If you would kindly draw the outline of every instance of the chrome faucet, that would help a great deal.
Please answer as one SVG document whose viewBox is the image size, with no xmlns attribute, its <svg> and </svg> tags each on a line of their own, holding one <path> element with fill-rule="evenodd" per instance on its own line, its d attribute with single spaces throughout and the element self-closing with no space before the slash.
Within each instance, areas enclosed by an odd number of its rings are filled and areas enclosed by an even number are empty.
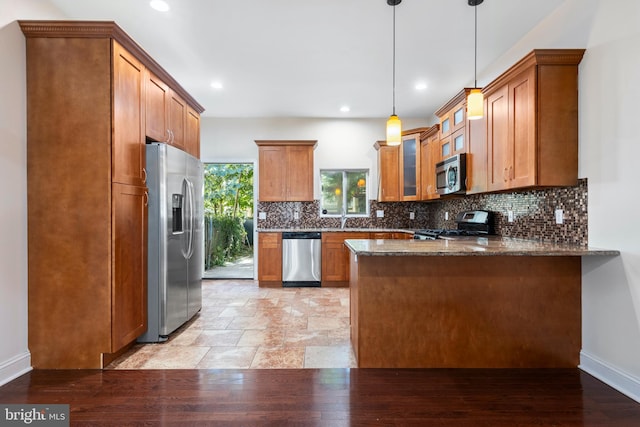
<svg viewBox="0 0 640 427">
<path fill-rule="evenodd" d="M 346 210 L 344 206 L 342 207 L 341 218 L 341 229 L 344 229 L 346 222 L 347 219 L 346 214 Z"/>
</svg>

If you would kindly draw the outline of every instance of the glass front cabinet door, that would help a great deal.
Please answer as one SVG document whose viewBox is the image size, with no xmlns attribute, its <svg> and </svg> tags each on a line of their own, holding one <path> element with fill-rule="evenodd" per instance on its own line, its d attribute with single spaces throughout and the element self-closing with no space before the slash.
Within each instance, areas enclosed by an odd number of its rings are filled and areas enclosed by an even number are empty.
<svg viewBox="0 0 640 427">
<path fill-rule="evenodd" d="M 418 200 L 420 193 L 420 132 L 403 136 L 402 141 L 400 161 L 401 161 L 400 170 L 401 175 L 400 180 L 402 192 L 402 200 L 407 201 Z"/>
</svg>

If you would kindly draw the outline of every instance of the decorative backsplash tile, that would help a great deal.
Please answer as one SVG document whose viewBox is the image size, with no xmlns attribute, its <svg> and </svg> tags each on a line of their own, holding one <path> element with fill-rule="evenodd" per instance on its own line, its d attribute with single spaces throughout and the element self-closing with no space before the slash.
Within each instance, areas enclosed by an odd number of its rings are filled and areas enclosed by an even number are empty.
<svg viewBox="0 0 640 427">
<path fill-rule="evenodd" d="M 588 194 L 587 179 L 580 179 L 576 187 L 565 187 L 541 189 L 501 193 L 470 195 L 459 198 L 441 200 L 431 205 L 431 214 L 432 222 L 429 228 L 456 228 L 455 215 L 460 211 L 479 209 L 493 211 L 495 215 L 496 234 L 511 237 L 537 240 L 558 243 L 568 243 L 586 246 L 588 242 L 587 198 Z M 555 209 L 563 209 L 564 224 L 556 224 L 555 218 Z M 514 220 L 512 223 L 508 222 L 508 211 L 513 211 Z M 449 220 L 445 222 L 445 212 L 449 212 Z"/>
<path fill-rule="evenodd" d="M 370 199 L 370 217 L 348 217 L 344 228 L 399 228 L 410 229 L 425 228 L 430 219 L 429 214 L 430 210 L 429 205 L 422 202 L 388 202 L 382 203 Z M 258 228 L 266 229 L 275 228 L 340 228 L 341 217 L 320 217 L 320 204 L 317 200 L 312 202 L 258 202 L 258 212 L 265 212 L 267 216 L 265 220 L 258 219 Z M 375 215 L 377 210 L 383 210 L 384 217 L 379 218 Z M 414 220 L 410 219 L 410 212 L 414 212 Z M 295 219 L 295 212 L 298 212 L 298 220 Z"/>
<path fill-rule="evenodd" d="M 345 228 L 395 228 L 408 229 L 435 228 L 456 228 L 455 217 L 458 212 L 479 209 L 493 211 L 496 219 L 495 226 L 498 235 L 560 243 L 568 243 L 586 246 L 588 241 L 587 212 L 587 179 L 580 179 L 576 187 L 568 187 L 528 190 L 505 193 L 482 194 L 448 198 L 430 202 L 381 202 L 370 200 L 370 217 L 347 218 Z M 264 212 L 268 215 L 265 220 L 258 219 L 258 229 L 282 228 L 340 228 L 340 217 L 321 217 L 318 200 L 311 202 L 258 202 L 258 212 Z M 562 209 L 564 214 L 564 224 L 555 224 L 555 209 Z M 513 211 L 514 221 L 508 222 L 508 211 Z M 376 217 L 376 210 L 381 210 L 385 213 L 383 218 Z M 415 219 L 410 219 L 410 212 L 415 214 Z M 449 212 L 449 219 L 445 220 L 445 212 Z M 294 218 L 297 211 L 299 220 Z"/>
</svg>

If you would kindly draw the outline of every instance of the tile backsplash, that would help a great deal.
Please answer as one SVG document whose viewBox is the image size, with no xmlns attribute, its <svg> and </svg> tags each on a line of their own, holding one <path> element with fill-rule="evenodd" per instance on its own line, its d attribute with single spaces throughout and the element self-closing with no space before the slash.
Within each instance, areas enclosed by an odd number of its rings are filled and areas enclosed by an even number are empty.
<svg viewBox="0 0 640 427">
<path fill-rule="evenodd" d="M 586 246 L 588 242 L 587 191 L 587 179 L 580 179 L 576 186 L 551 188 L 501 193 L 470 195 L 454 199 L 440 200 L 432 205 L 431 214 L 433 228 L 456 228 L 455 214 L 462 211 L 477 209 L 493 211 L 495 215 L 496 234 L 505 236 L 559 243 L 568 243 Z M 563 210 L 563 224 L 556 224 L 555 217 L 556 208 Z M 513 212 L 513 222 L 508 222 L 508 211 Z M 445 212 L 449 212 L 449 220 L 445 221 Z"/>
<path fill-rule="evenodd" d="M 395 228 L 409 229 L 432 228 L 456 228 L 455 215 L 462 211 L 478 209 L 493 211 L 495 215 L 496 234 L 505 236 L 561 243 L 568 243 L 586 246 L 588 241 L 587 212 L 587 179 L 580 179 L 577 186 L 517 191 L 513 192 L 472 195 L 442 199 L 431 202 L 381 202 L 370 200 L 370 217 L 348 218 L 345 228 Z M 320 216 L 319 200 L 311 202 L 258 202 L 258 212 L 266 212 L 266 219 L 262 220 L 258 219 L 258 229 L 282 228 L 340 228 L 340 218 Z M 556 224 L 555 217 L 556 208 L 563 210 L 563 224 Z M 375 215 L 377 210 L 384 211 L 384 217 L 379 218 Z M 508 211 L 513 212 L 513 222 L 508 221 Z M 445 220 L 445 212 L 448 212 L 449 219 Z M 412 212 L 416 218 L 409 219 Z M 294 219 L 297 211 L 299 219 Z"/>
<path fill-rule="evenodd" d="M 370 217 L 353 217 L 346 220 L 345 228 L 406 228 L 410 229 L 425 228 L 430 219 L 429 215 L 430 209 L 429 205 L 423 202 L 388 202 L 382 203 L 370 199 Z M 340 228 L 341 217 L 320 217 L 320 204 L 317 200 L 312 202 L 258 202 L 258 212 L 265 212 L 267 216 L 265 220 L 258 219 L 258 228 L 266 229 L 275 228 Z M 377 217 L 376 212 L 381 209 L 384 213 L 384 217 Z M 414 213 L 415 219 L 410 219 L 410 212 Z M 297 211 L 299 220 L 294 219 Z"/>
</svg>

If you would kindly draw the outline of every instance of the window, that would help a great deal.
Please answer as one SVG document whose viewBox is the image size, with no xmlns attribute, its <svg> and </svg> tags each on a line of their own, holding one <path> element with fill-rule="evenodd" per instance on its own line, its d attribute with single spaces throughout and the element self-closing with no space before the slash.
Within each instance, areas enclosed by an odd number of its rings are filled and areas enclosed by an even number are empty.
<svg viewBox="0 0 640 427">
<path fill-rule="evenodd" d="M 346 216 L 369 216 L 369 208 L 367 198 L 368 170 L 320 170 L 321 186 L 321 195 L 320 208 L 322 215 L 333 216 L 342 216 L 344 206 Z"/>
</svg>

